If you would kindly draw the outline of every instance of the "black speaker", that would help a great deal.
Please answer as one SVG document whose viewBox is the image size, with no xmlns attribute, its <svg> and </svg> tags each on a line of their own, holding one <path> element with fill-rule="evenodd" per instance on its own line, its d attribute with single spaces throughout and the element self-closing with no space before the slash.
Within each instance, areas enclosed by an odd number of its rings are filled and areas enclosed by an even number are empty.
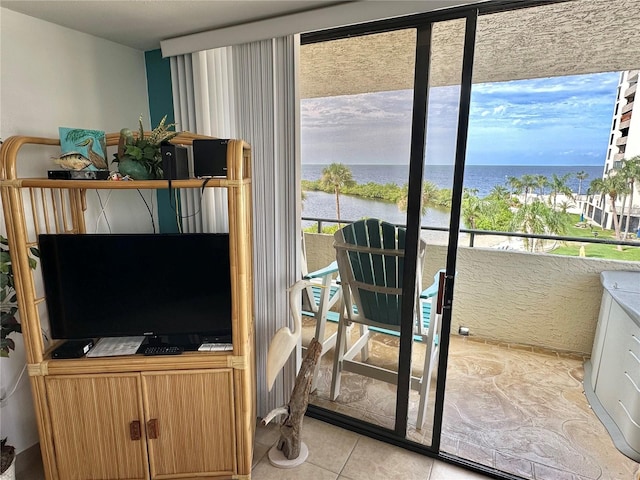
<svg viewBox="0 0 640 480">
<path fill-rule="evenodd" d="M 227 162 L 226 164 L 228 139 L 194 139 L 192 144 L 193 150 L 194 173 L 196 177 L 227 177 Z"/>
<path fill-rule="evenodd" d="M 163 174 L 163 178 L 168 180 L 189 179 L 188 164 L 188 159 L 187 148 L 170 144 L 165 145 L 161 145 L 162 164 Z"/>
</svg>

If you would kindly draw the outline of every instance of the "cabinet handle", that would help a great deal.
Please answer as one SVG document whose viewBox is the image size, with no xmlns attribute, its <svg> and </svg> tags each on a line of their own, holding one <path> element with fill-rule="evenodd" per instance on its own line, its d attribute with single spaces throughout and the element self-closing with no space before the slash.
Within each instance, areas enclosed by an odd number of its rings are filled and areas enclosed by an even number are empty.
<svg viewBox="0 0 640 480">
<path fill-rule="evenodd" d="M 439 272 L 439 282 L 436 303 L 436 313 L 440 314 L 442 313 L 444 298 L 446 276 L 445 272 Z"/>
<path fill-rule="evenodd" d="M 130 422 L 130 436 L 131 440 L 135 441 L 141 439 L 141 425 L 140 421 L 137 420 L 135 421 Z"/>
<path fill-rule="evenodd" d="M 158 420 L 156 419 L 150 419 L 147 423 L 147 437 L 150 439 L 154 439 L 158 438 Z"/>
</svg>

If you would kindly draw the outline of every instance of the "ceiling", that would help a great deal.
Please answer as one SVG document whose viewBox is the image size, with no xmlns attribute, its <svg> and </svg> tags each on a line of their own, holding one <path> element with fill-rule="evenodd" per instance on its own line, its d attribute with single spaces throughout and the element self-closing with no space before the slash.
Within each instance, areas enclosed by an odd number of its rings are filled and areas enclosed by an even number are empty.
<svg viewBox="0 0 640 480">
<path fill-rule="evenodd" d="M 0 6 L 8 9 L 144 51 L 159 48 L 161 40 L 208 30 L 217 29 L 343 3 L 345 1 L 315 0 L 285 0 L 271 1 L 239 0 L 230 1 L 220 0 L 133 0 L 85 1 L 0 0 Z"/>
<path fill-rule="evenodd" d="M 449 7 L 480 0 L 444 0 L 396 1 L 364 0 L 344 1 L 322 0 L 125 0 L 92 1 L 88 0 L 0 0 L 0 6 L 18 12 L 144 51 L 159 48 L 161 40 L 215 30 L 228 40 L 235 26 L 246 24 L 244 32 L 257 30 L 255 22 L 290 15 L 280 20 L 280 24 L 295 22 L 295 28 L 304 31 L 302 23 L 328 26 L 330 22 L 356 23 L 357 18 L 393 16 L 388 11 L 404 12 Z M 640 68 L 640 11 L 637 0 L 575 0 L 542 7 L 482 16 L 478 22 L 474 83 L 634 69 Z M 400 31 L 364 37 L 305 45 L 301 61 L 301 92 L 303 98 L 412 88 L 415 32 Z M 434 27 L 432 53 L 436 67 L 431 73 L 430 85 L 450 85 L 459 83 L 464 21 L 453 20 Z M 329 9 L 343 13 L 337 17 L 325 14 Z"/>
<path fill-rule="evenodd" d="M 518 10 L 483 15 L 478 18 L 473 71 L 473 83 L 482 83 L 640 69 L 640 11 L 637 0 L 574 0 Z M 413 88 L 416 32 L 412 29 L 303 45 L 300 57 L 300 89 L 302 98 L 321 97 Z M 430 48 L 432 61 L 429 74 L 429 86 L 459 85 L 461 79 L 465 21 L 458 19 L 435 23 L 433 27 Z"/>
</svg>

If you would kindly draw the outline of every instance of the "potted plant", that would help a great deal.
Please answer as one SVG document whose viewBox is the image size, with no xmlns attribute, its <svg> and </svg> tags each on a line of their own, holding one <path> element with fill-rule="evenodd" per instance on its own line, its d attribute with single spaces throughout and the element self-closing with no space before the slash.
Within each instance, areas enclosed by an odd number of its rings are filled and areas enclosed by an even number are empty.
<svg viewBox="0 0 640 480">
<path fill-rule="evenodd" d="M 10 480 L 15 479 L 15 447 L 6 444 L 8 438 L 3 438 L 5 439 L 0 440 L 0 480 Z"/>
<path fill-rule="evenodd" d="M 176 124 L 166 124 L 166 114 L 157 126 L 145 137 L 141 115 L 139 119 L 139 131 L 135 134 L 127 128 L 121 130 L 117 153 L 114 154 L 114 162 L 119 163 L 119 171 L 122 175 L 126 175 L 135 180 L 159 179 L 163 177 L 162 167 L 161 144 L 173 138 L 180 133 L 169 129 Z"/>
<path fill-rule="evenodd" d="M 9 336 L 14 333 L 21 333 L 21 326 L 16 317 L 18 310 L 14 275 L 9 251 L 8 240 L 0 234 L 0 357 L 9 357 L 10 351 L 15 349 L 15 342 Z M 0 480 L 10 480 L 15 479 L 15 448 L 7 443 L 7 438 L 3 438 L 1 442 Z M 36 259 L 29 256 L 29 265 L 33 270 L 36 266 Z M 33 256 L 39 257 L 39 250 L 32 246 L 30 250 Z"/>
</svg>

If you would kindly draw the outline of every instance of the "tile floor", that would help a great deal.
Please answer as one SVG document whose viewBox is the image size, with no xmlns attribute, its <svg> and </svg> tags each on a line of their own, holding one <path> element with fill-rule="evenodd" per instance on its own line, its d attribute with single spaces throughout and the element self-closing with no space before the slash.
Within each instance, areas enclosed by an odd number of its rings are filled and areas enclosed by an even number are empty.
<svg viewBox="0 0 640 480">
<path fill-rule="evenodd" d="M 289 470 L 281 469 L 271 466 L 267 453 L 280 436 L 277 424 L 257 428 L 252 480 L 427 480 L 477 480 L 489 478 L 404 449 L 386 444 L 308 417 L 305 417 L 303 427 L 303 440 L 309 449 L 309 456 L 306 462 L 300 466 Z"/>
<path fill-rule="evenodd" d="M 252 480 L 396 480 L 481 480 L 487 477 L 393 446 L 380 442 L 311 418 L 306 417 L 303 426 L 303 440 L 310 450 L 307 461 L 298 467 L 291 469 L 281 469 L 271 466 L 267 453 L 279 437 L 278 425 L 273 424 L 257 428 L 255 441 Z M 44 480 L 41 460 L 36 449 L 29 452 L 30 458 L 18 457 L 17 480 Z"/>
<path fill-rule="evenodd" d="M 482 343 L 455 336 L 451 342 L 442 443 L 443 451 L 529 479 L 544 480 L 634 480 L 639 465 L 618 452 L 613 445 L 605 429 L 590 409 L 582 391 L 583 361 L 580 357 L 500 344 Z M 317 479 L 388 480 L 399 479 L 446 480 L 488 478 L 442 462 L 392 446 L 310 418 L 305 418 L 303 438 L 310 451 L 308 460 L 296 469 L 284 470 L 270 466 L 266 453 L 279 437 L 277 425 L 257 428 L 252 480 L 283 479 Z M 312 397 L 312 402 L 390 428 L 394 423 L 395 387 L 346 373 L 338 402 L 328 402 L 331 359 L 330 352 L 323 360 L 319 390 Z M 43 480 L 41 460 L 37 458 L 21 463 L 19 457 L 17 480 Z M 385 335 L 372 345 L 372 358 L 383 358 L 388 365 L 397 354 L 393 340 Z M 414 441 L 426 443 L 431 437 L 430 424 L 418 431 L 410 422 L 408 435 Z M 411 393 L 409 419 L 415 421 L 417 394 Z"/>
<path fill-rule="evenodd" d="M 528 479 L 545 480 L 557 479 L 580 480 L 587 479 L 610 480 L 635 479 L 634 474 L 640 466 L 619 452 L 614 446 L 608 434 L 589 406 L 583 393 L 582 384 L 584 359 L 578 355 L 562 354 L 529 347 L 480 342 L 456 335 L 451 340 L 441 446 L 445 452 Z M 394 428 L 396 386 L 350 373 L 343 374 L 340 395 L 335 402 L 329 400 L 332 358 L 332 350 L 322 360 L 317 390 L 311 397 L 311 403 L 388 428 Z M 397 341 L 389 335 L 375 335 L 370 345 L 370 363 L 387 367 L 397 363 Z M 421 431 L 415 428 L 418 399 L 417 392 L 410 394 L 408 436 L 411 440 L 425 444 L 430 443 L 432 410 L 427 411 L 427 421 Z M 422 367 L 420 344 L 415 349 L 414 365 Z M 309 335 L 309 325 L 305 322 L 303 339 Z M 419 370 L 414 369 L 414 375 L 422 375 Z M 434 400 L 432 391 L 430 406 Z"/>
</svg>

